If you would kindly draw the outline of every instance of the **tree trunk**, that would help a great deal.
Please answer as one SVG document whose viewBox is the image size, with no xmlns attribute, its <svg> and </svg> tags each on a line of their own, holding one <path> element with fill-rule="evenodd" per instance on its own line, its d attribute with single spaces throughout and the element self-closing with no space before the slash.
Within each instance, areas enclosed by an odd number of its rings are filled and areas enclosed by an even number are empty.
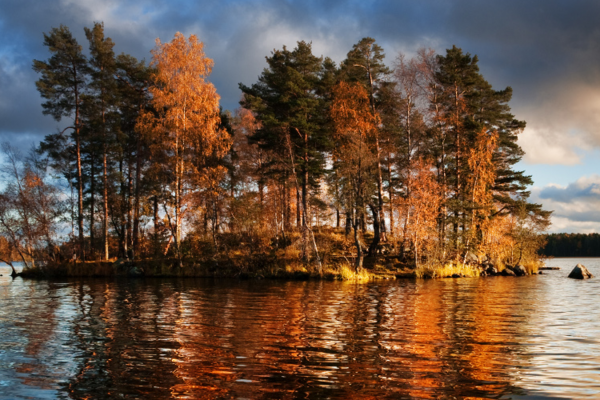
<svg viewBox="0 0 600 400">
<path fill-rule="evenodd" d="M 133 236 L 132 232 L 133 224 L 133 209 L 132 205 L 133 191 L 133 181 L 131 163 L 130 161 L 128 164 L 128 179 L 127 202 L 127 233 L 128 247 L 129 251 L 127 255 L 127 259 L 133 259 Z"/>
<path fill-rule="evenodd" d="M 137 137 L 136 162 L 135 185 L 134 213 L 133 230 L 133 253 L 134 257 L 137 257 L 139 249 L 139 226 L 140 212 L 139 208 L 140 204 L 141 167 L 142 162 L 141 151 L 141 138 Z"/>
<path fill-rule="evenodd" d="M 79 240 L 79 256 L 82 261 L 85 261 L 85 248 L 83 216 L 83 188 L 82 169 L 81 160 L 80 137 L 80 130 L 79 125 L 78 118 L 79 111 L 77 106 L 76 117 L 76 145 L 77 167 L 78 201 L 78 218 Z"/>
<path fill-rule="evenodd" d="M 358 234 L 359 222 L 360 219 L 358 215 L 354 218 L 354 237 L 355 245 L 357 250 L 357 254 L 355 262 L 355 271 L 358 272 L 362 269 L 363 263 L 363 258 L 364 258 L 361 245 Z"/>
<path fill-rule="evenodd" d="M 352 229 L 353 225 L 352 212 L 348 211 L 346 211 L 345 216 L 346 216 L 345 223 L 345 232 L 346 236 L 349 235 Z"/>
<path fill-rule="evenodd" d="M 296 226 L 299 228 L 301 225 L 301 209 L 300 192 L 298 188 L 296 188 Z"/>
<path fill-rule="evenodd" d="M 390 234 L 393 238 L 394 234 L 394 211 L 393 192 L 392 177 L 391 162 L 390 160 L 391 156 L 388 151 L 387 163 L 388 169 L 388 189 L 389 205 L 390 227 Z"/>
<path fill-rule="evenodd" d="M 103 145 L 103 209 L 104 213 L 103 220 L 103 234 L 104 250 L 103 248 L 104 256 L 104 260 L 109 260 L 109 253 L 108 230 L 108 193 L 107 170 L 107 157 L 106 142 Z"/>
<path fill-rule="evenodd" d="M 90 237 L 90 253 L 92 258 L 94 258 L 95 252 L 95 236 L 94 232 L 95 212 L 95 157 L 92 155 L 90 162 L 91 169 L 90 190 L 91 201 L 90 208 L 90 221 L 89 225 Z"/>
<path fill-rule="evenodd" d="M 373 240 L 370 245 L 368 250 L 368 254 L 371 258 L 376 255 L 379 246 L 380 238 L 379 234 L 380 230 L 378 225 L 380 220 L 378 214 L 379 210 L 378 206 L 369 203 L 369 208 L 371 209 L 373 217 L 373 221 L 374 235 Z"/>
<path fill-rule="evenodd" d="M 155 194 L 153 201 L 154 211 L 153 217 L 154 225 L 154 255 L 158 255 L 160 250 L 159 247 L 159 237 L 158 206 L 158 198 Z"/>
<path fill-rule="evenodd" d="M 126 206 L 127 202 L 126 195 L 126 185 L 125 181 L 121 178 L 120 187 L 120 210 L 118 211 L 119 233 L 120 231 L 119 240 L 119 251 L 120 257 L 125 258 L 127 257 L 127 243 L 126 214 Z M 124 171 L 123 158 L 119 162 L 119 172 L 121 177 L 125 176 L 124 175 Z"/>
</svg>

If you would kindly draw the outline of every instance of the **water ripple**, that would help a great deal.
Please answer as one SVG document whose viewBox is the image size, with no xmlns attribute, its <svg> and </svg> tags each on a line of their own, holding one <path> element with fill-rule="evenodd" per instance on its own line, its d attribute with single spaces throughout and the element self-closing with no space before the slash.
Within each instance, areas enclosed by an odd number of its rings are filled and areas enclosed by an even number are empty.
<svg viewBox="0 0 600 400">
<path fill-rule="evenodd" d="M 0 399 L 101 398 L 156 399 L 223 398 L 514 398 L 600 398 L 600 311 L 594 305 L 599 299 L 600 279 L 576 281 L 565 278 L 571 268 L 579 261 L 600 277 L 600 260 L 554 259 L 547 264 L 564 268 L 537 276 L 518 278 L 455 279 L 431 281 L 399 281 L 359 285 L 336 282 L 286 282 L 185 280 L 147 280 L 125 281 L 93 280 L 58 282 L 27 281 L 0 276 Z"/>
</svg>

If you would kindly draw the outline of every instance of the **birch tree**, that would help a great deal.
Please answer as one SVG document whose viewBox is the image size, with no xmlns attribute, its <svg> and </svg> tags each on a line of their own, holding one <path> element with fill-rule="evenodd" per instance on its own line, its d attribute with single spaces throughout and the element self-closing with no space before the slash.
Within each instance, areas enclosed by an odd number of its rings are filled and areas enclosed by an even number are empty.
<svg viewBox="0 0 600 400">
<path fill-rule="evenodd" d="M 219 97 L 214 86 L 207 79 L 213 67 L 213 61 L 205 55 L 203 43 L 193 34 L 187 40 L 182 33 L 176 33 L 172 42 L 164 43 L 157 39 L 155 48 L 152 52 L 152 66 L 156 68 L 151 89 L 152 104 L 157 113 L 146 113 L 141 116 L 138 125 L 139 129 L 151 137 L 151 149 L 153 153 L 160 153 L 161 165 L 155 166 L 163 171 L 162 177 L 166 178 L 162 183 L 164 211 L 167 217 L 177 257 L 181 260 L 181 248 L 182 220 L 187 209 L 186 195 L 200 184 L 205 183 L 210 174 L 203 170 L 200 160 L 215 156 L 224 156 L 230 144 L 228 134 L 219 128 Z"/>
</svg>

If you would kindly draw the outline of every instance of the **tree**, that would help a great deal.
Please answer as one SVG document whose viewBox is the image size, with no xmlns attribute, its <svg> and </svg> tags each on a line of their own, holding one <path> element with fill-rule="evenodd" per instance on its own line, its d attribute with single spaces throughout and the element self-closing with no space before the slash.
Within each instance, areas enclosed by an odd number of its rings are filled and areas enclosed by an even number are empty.
<svg viewBox="0 0 600 400">
<path fill-rule="evenodd" d="M 399 125 L 398 134 L 395 143 L 397 147 L 396 161 L 399 171 L 399 176 L 404 199 L 410 203 L 411 189 L 410 183 L 415 180 L 410 177 L 413 172 L 413 159 L 419 155 L 419 150 L 424 147 L 426 127 L 423 116 L 426 112 L 427 105 L 425 88 L 427 84 L 427 66 L 423 56 L 428 52 L 421 50 L 418 57 L 407 60 L 403 54 L 398 55 L 393 75 L 395 83 L 396 107 L 396 120 L 391 123 Z M 411 222 L 410 207 L 404 217 L 403 238 L 406 239 L 406 229 Z M 393 193 L 390 189 L 390 203 Z"/>
<path fill-rule="evenodd" d="M 377 115 L 377 97 L 379 89 L 383 81 L 390 72 L 389 68 L 382 62 L 385 56 L 382 48 L 375 43 L 375 39 L 367 37 L 358 42 L 348 54 L 347 59 L 343 61 L 340 68 L 342 72 L 342 78 L 350 82 L 357 82 L 364 86 L 368 94 L 370 109 L 373 116 Z M 376 249 L 379 243 L 380 239 L 386 240 L 386 231 L 384 213 L 383 184 L 382 167 L 382 155 L 380 143 L 380 133 L 378 128 L 375 132 L 373 144 L 377 159 L 377 191 L 378 203 L 376 208 L 372 208 L 373 214 L 373 218 L 377 220 L 374 226 L 374 237 L 371 249 Z"/>
<path fill-rule="evenodd" d="M 108 163 L 107 159 L 110 139 L 109 134 L 110 125 L 107 120 L 107 114 L 113 111 L 116 101 L 116 66 L 113 48 L 114 44 L 111 39 L 104 36 L 104 27 L 102 23 L 95 23 L 93 29 L 83 28 L 90 45 L 90 53 L 91 81 L 89 85 L 92 92 L 90 99 L 90 123 L 100 139 L 102 150 L 102 177 L 103 187 L 102 191 L 103 211 L 102 229 L 103 239 L 103 258 L 108 261 L 109 255 L 108 226 Z M 90 235 L 93 235 L 93 229 L 90 229 Z M 92 216 L 94 206 L 92 201 Z"/>
<path fill-rule="evenodd" d="M 77 174 L 78 210 L 77 215 L 79 239 L 79 247 L 78 251 L 80 259 L 85 259 L 83 217 L 83 184 L 81 158 L 81 140 L 80 133 L 82 126 L 81 116 L 82 96 L 87 88 L 87 76 L 89 69 L 86 58 L 82 53 L 82 49 L 66 26 L 62 25 L 58 28 L 52 28 L 49 34 L 44 34 L 44 44 L 52 54 L 48 62 L 33 60 L 33 70 L 41 74 L 41 78 L 36 82 L 36 86 L 42 97 L 48 100 L 42 104 L 44 115 L 52 115 L 58 122 L 64 117 L 73 118 L 73 124 L 64 129 L 71 130 L 75 143 Z"/>
<path fill-rule="evenodd" d="M 250 138 L 264 149 L 273 151 L 282 158 L 289 160 L 287 142 L 289 136 L 295 159 L 298 164 L 298 178 L 301 183 L 301 226 L 309 226 L 308 203 L 309 187 L 318 185 L 318 179 L 324 174 L 325 162 L 324 152 L 329 149 L 331 143 L 324 127 L 323 98 L 319 95 L 322 73 L 331 69 L 330 59 L 324 71 L 322 59 L 313 55 L 310 43 L 300 41 L 294 50 L 290 51 L 284 46 L 283 50 L 275 50 L 267 60 L 268 66 L 261 75 L 258 82 L 249 87 L 240 83 L 240 88 L 244 94 L 241 105 L 255 113 L 256 117 L 261 123 L 261 127 Z M 324 75 L 329 80 L 329 73 Z M 282 171 L 284 177 L 287 171 Z"/>
<path fill-rule="evenodd" d="M 379 121 L 370 108 L 368 93 L 362 85 L 356 83 L 352 84 L 341 82 L 333 89 L 334 96 L 331 111 L 334 127 L 334 135 L 337 144 L 333 152 L 333 158 L 338 179 L 343 192 L 347 210 L 352 210 L 354 237 L 357 254 L 355 266 L 357 270 L 362 267 L 363 257 L 362 244 L 358 233 L 360 221 L 364 219 L 365 205 L 369 204 L 375 216 L 378 205 L 371 202 L 372 194 L 376 193 L 375 188 L 376 182 L 373 178 L 373 171 L 377 164 L 376 154 L 372 153 L 372 144 Z M 378 219 L 374 218 L 374 225 L 378 224 Z"/>
<path fill-rule="evenodd" d="M 493 162 L 493 155 L 497 147 L 497 133 L 494 131 L 488 133 L 485 128 L 477 133 L 474 139 L 474 146 L 470 148 L 467 159 L 468 169 L 468 177 L 466 180 L 466 191 L 470 196 L 469 203 L 467 207 L 471 215 L 470 221 L 465 228 L 469 230 L 466 233 L 465 255 L 474 241 L 483 239 L 482 228 L 489 226 L 489 221 L 494 212 L 493 195 L 492 188 L 496 177 L 496 173 Z"/>
<path fill-rule="evenodd" d="M 229 146 L 229 138 L 226 132 L 219 128 L 219 97 L 214 86 L 206 80 L 212 69 L 213 61 L 205 56 L 202 44 L 194 34 L 187 39 L 180 33 L 176 33 L 174 39 L 168 43 L 161 43 L 158 38 L 153 53 L 152 65 L 156 68 L 151 89 L 152 104 L 157 113 L 144 112 L 140 118 L 138 128 L 148 136 L 152 143 L 150 148 L 161 163 L 155 166 L 161 170 L 165 179 L 162 184 L 164 210 L 168 218 L 170 229 L 178 257 L 181 261 L 181 226 L 183 214 L 186 210 L 186 196 L 190 190 L 201 184 L 210 184 L 202 180 L 211 179 L 207 170 L 202 170 L 202 160 L 212 156 L 223 157 Z"/>
<path fill-rule="evenodd" d="M 518 134 L 524 128 L 525 123 L 514 118 L 508 105 L 512 95 L 511 87 L 496 92 L 479 72 L 477 57 L 466 54 L 454 45 L 444 56 L 438 55 L 434 63 L 430 58 L 426 58 L 429 68 L 429 88 L 430 107 L 435 123 L 432 133 L 433 147 L 446 195 L 446 200 L 441 218 L 443 226 L 448 221 L 452 226 L 452 241 L 456 250 L 465 247 L 469 240 L 469 216 L 472 216 L 472 180 L 470 160 L 476 157 L 471 150 L 484 151 L 480 145 L 482 136 L 497 136 L 491 161 L 493 168 L 494 182 L 485 189 L 493 194 L 495 207 L 488 210 L 490 218 L 499 213 L 517 213 L 520 202 L 529 196 L 525 186 L 531 183 L 531 178 L 524 175 L 522 171 L 513 171 L 513 165 L 521 159 L 523 152 L 517 143 Z M 537 213 L 540 218 L 547 218 L 548 214 L 538 205 L 525 202 L 528 212 Z"/>
<path fill-rule="evenodd" d="M 425 253 L 429 255 L 434 254 L 433 248 L 437 241 L 437 217 L 440 204 L 443 199 L 440 187 L 432 171 L 432 167 L 422 159 L 414 160 L 413 165 L 407 176 L 407 185 L 412 188 L 411 195 L 404 198 L 401 203 L 402 217 L 405 219 L 411 218 L 411 224 L 405 224 L 405 235 L 410 239 L 411 247 L 413 251 L 415 267 L 419 267 L 421 258 L 423 257 L 424 249 L 429 250 Z"/>
<path fill-rule="evenodd" d="M 48 256 L 53 256 L 56 237 L 57 224 L 63 210 L 62 204 L 58 190 L 45 182 L 46 164 L 37 158 L 37 154 L 33 151 L 27 160 L 16 150 L 6 143 L 2 143 L 2 149 L 6 163 L 2 167 L 0 171 L 7 186 L 0 193 L 0 234 L 1 242 L 5 244 L 0 248 L 0 260 L 11 266 L 13 274 L 17 274 L 13 265 L 13 254 L 16 253 L 26 268 L 34 267 L 37 260 L 48 261 Z"/>
<path fill-rule="evenodd" d="M 116 135 L 114 139 L 113 150 L 116 154 L 119 166 L 118 171 L 127 170 L 118 174 L 121 188 L 120 202 L 123 206 L 124 212 L 127 216 L 120 231 L 120 246 L 126 255 L 135 257 L 139 251 L 141 210 L 143 206 L 143 195 L 149 192 L 151 187 L 156 186 L 150 176 L 146 176 L 150 155 L 148 150 L 149 144 L 148 138 L 142 134 L 137 125 L 138 119 L 144 112 L 155 112 L 151 109 L 149 89 L 152 68 L 148 67 L 143 60 L 139 61 L 130 55 L 122 54 L 116 57 L 117 108 L 118 112 L 114 127 Z"/>
</svg>

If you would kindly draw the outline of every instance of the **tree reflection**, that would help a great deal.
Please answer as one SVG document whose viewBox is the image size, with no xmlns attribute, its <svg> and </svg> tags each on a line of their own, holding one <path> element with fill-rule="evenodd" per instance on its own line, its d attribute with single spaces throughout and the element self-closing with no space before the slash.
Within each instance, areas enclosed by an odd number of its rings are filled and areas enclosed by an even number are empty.
<svg viewBox="0 0 600 400">
<path fill-rule="evenodd" d="M 49 390 L 62 383 L 63 392 L 72 398 L 249 398 L 420 398 L 499 397 L 519 393 L 519 370 L 529 362 L 519 338 L 528 333 L 528 315 L 520 308 L 521 281 L 509 278 L 493 278 L 360 284 L 333 282 L 218 282 L 207 280 L 90 281 L 74 282 L 59 290 L 49 285 L 31 297 L 45 296 L 44 301 L 32 301 L 24 305 L 24 318 L 18 325 L 24 332 L 22 340 L 29 360 L 15 367 L 27 385 Z"/>
</svg>

